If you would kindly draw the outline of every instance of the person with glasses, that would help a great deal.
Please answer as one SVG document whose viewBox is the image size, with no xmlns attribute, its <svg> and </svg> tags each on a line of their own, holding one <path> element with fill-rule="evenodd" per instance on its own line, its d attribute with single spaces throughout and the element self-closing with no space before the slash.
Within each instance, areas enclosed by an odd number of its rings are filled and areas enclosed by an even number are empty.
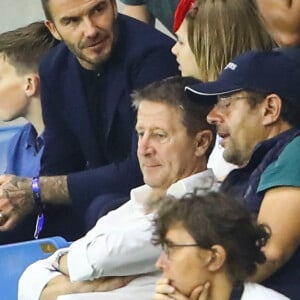
<svg viewBox="0 0 300 300">
<path fill-rule="evenodd" d="M 259 17 L 254 0 L 181 0 L 178 5 L 175 13 L 173 29 L 177 38 L 177 43 L 172 47 L 172 52 L 176 57 L 182 76 L 193 76 L 205 82 L 215 80 L 221 71 L 232 58 L 241 53 L 248 50 L 262 49 L 267 50 L 272 49 L 275 45 L 273 41 L 265 29 Z M 216 144 L 208 163 L 209 167 L 213 169 L 217 178 L 222 181 L 226 176 L 235 166 L 225 161 L 222 156 L 223 150 L 219 143 L 220 139 L 217 135 Z"/>
<path fill-rule="evenodd" d="M 160 247 L 155 247 L 151 244 L 152 222 L 157 206 L 161 199 L 166 193 L 178 197 L 198 186 L 216 189 L 217 185 L 212 170 L 207 169 L 207 159 L 212 149 L 215 136 L 215 128 L 207 123 L 206 118 L 209 109 L 198 105 L 189 100 L 184 90 L 184 86 L 200 82 L 194 78 L 177 76 L 165 79 L 149 85 L 133 94 L 133 104 L 137 111 L 136 129 L 138 137 L 138 144 L 137 153 L 145 184 L 132 190 L 130 200 L 117 209 L 100 218 L 96 225 L 82 238 L 72 243 L 68 249 L 59 250 L 49 259 L 40 261 L 30 266 L 21 277 L 19 284 L 19 300 L 49 300 L 56 299 L 60 295 L 87 292 L 104 291 L 109 284 L 109 277 L 116 277 L 121 276 L 119 285 L 124 285 L 124 277 L 133 275 L 138 277 L 123 288 L 94 294 L 96 300 L 113 299 L 124 300 L 133 298 L 150 300 L 158 275 L 155 266 L 155 262 L 161 251 Z M 82 299 L 91 299 L 92 295 L 86 296 Z M 75 295 L 70 295 L 71 299 L 77 299 Z"/>
<path fill-rule="evenodd" d="M 216 81 L 207 83 L 201 83 L 185 88 L 192 99 L 200 104 L 215 104 L 207 117 L 208 122 L 215 125 L 222 139 L 223 153 L 225 160 L 238 165 L 242 167 L 230 172 L 221 186 L 221 191 L 241 198 L 251 213 L 257 218 L 259 223 L 267 223 L 272 231 L 272 236 L 264 248 L 266 262 L 258 267 L 256 272 L 249 280 L 260 282 L 264 285 L 278 291 L 292 299 L 299 299 L 300 289 L 298 282 L 300 277 L 300 160 L 299 150 L 300 146 L 300 67 L 290 55 L 289 51 L 274 50 L 272 51 L 250 51 L 235 58 L 226 66 Z"/>
<path fill-rule="evenodd" d="M 256 271 L 257 264 L 263 263 L 266 258 L 261 248 L 266 244 L 270 234 L 267 226 L 254 224 L 251 215 L 240 202 L 221 193 L 213 192 L 204 193 L 199 189 L 187 194 L 179 199 L 169 197 L 163 201 L 155 219 L 155 230 L 153 236 L 153 243 L 162 246 L 163 252 L 157 261 L 156 266 L 163 271 L 163 276 L 157 283 L 153 300 L 173 299 L 178 300 L 241 300 L 268 300 L 283 300 L 288 298 L 272 290 L 255 283 L 244 283 L 246 279 Z"/>
</svg>

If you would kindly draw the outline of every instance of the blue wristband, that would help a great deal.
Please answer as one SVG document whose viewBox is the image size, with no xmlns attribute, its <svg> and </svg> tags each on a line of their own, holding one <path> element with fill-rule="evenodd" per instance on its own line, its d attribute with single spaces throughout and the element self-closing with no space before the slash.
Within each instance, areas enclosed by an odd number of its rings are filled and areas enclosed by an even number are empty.
<svg viewBox="0 0 300 300">
<path fill-rule="evenodd" d="M 44 222 L 44 218 L 43 207 L 40 194 L 40 189 L 39 178 L 37 177 L 33 177 L 32 182 L 32 191 L 34 200 L 38 213 L 35 230 L 34 234 L 34 238 L 37 239 L 38 239 L 39 235 L 43 228 Z"/>
</svg>

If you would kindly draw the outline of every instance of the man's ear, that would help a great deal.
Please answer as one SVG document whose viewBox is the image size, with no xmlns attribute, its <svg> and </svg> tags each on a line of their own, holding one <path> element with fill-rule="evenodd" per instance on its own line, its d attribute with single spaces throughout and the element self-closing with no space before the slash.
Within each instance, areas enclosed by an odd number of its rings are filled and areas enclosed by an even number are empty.
<svg viewBox="0 0 300 300">
<path fill-rule="evenodd" d="M 211 250 L 212 252 L 210 260 L 208 264 L 208 270 L 212 272 L 218 271 L 219 270 L 224 266 L 226 258 L 226 252 L 224 248 L 220 245 L 215 245 L 211 247 Z"/>
<path fill-rule="evenodd" d="M 38 96 L 40 92 L 40 82 L 39 75 L 34 73 L 32 73 L 25 76 L 25 92 L 27 96 L 27 97 L 31 97 Z"/>
<path fill-rule="evenodd" d="M 211 144 L 213 139 L 213 134 L 211 130 L 201 130 L 203 131 L 199 131 L 196 135 L 195 141 L 196 145 L 196 157 L 205 156 L 207 150 Z"/>
<path fill-rule="evenodd" d="M 282 106 L 282 101 L 280 97 L 276 94 L 270 94 L 264 99 L 263 114 L 263 125 L 268 126 L 266 125 L 270 125 L 274 123 L 279 119 Z"/>
<path fill-rule="evenodd" d="M 56 28 L 55 24 L 52 22 L 48 20 L 45 20 L 44 23 L 45 25 L 49 30 L 55 39 L 59 40 L 63 40 L 62 39 Z"/>
</svg>

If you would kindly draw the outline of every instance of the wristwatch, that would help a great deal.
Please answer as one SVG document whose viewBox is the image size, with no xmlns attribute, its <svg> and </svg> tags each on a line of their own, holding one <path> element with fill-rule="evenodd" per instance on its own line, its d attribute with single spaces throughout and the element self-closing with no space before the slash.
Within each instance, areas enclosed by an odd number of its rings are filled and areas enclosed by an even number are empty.
<svg viewBox="0 0 300 300">
<path fill-rule="evenodd" d="M 52 264 L 52 267 L 57 271 L 65 275 L 69 275 L 61 271 L 60 266 L 60 261 L 61 257 L 68 253 L 68 250 L 64 250 L 60 251 L 56 256 L 55 259 Z"/>
</svg>

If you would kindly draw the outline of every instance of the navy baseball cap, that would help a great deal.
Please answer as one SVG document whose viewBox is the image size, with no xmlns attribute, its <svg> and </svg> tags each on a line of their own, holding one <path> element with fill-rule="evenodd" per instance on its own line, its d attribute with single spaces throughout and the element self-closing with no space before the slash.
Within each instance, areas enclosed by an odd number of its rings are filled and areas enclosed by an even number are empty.
<svg viewBox="0 0 300 300">
<path fill-rule="evenodd" d="M 244 90 L 252 90 L 265 93 L 275 93 L 281 97 L 297 101 L 300 106 L 300 65 L 293 59 L 283 51 L 269 50 L 271 51 L 250 51 L 240 55 L 227 64 L 217 80 L 212 82 L 200 83 L 185 88 L 186 92 L 192 100 L 199 101 L 209 100 L 209 102 L 217 102 L 217 95 L 224 95 Z"/>
</svg>

